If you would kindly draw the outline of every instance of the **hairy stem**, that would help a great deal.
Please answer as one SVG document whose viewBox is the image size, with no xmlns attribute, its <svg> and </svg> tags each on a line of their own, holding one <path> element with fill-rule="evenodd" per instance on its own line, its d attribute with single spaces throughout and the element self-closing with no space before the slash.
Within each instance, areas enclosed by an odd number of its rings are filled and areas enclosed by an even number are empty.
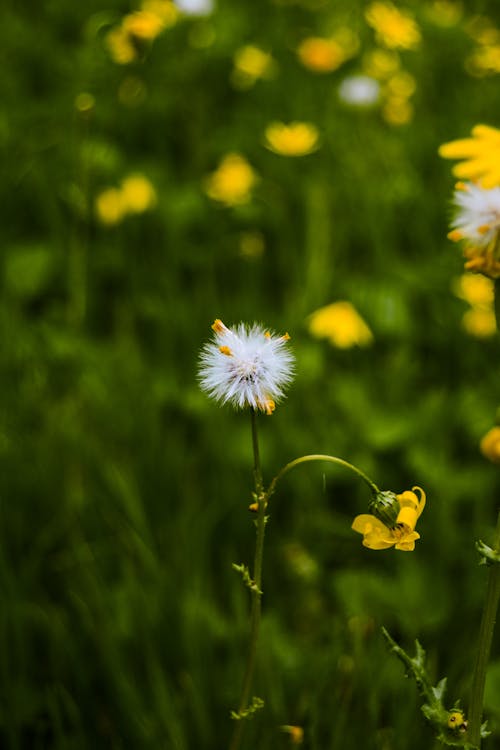
<svg viewBox="0 0 500 750">
<path fill-rule="evenodd" d="M 481 729 L 485 683 L 492 641 L 500 596 L 500 564 L 496 563 L 489 567 L 485 602 L 480 627 L 475 665 L 474 666 L 468 719 L 469 723 L 468 735 L 469 741 L 473 747 L 481 748 Z M 500 512 L 498 516 L 494 548 L 496 552 L 500 551 Z"/>
<path fill-rule="evenodd" d="M 263 553 L 266 518 L 265 514 L 267 501 L 267 495 L 263 491 L 262 477 L 259 452 L 256 410 L 251 410 L 252 424 L 252 437 L 254 460 L 254 482 L 257 501 L 256 539 L 253 573 L 253 585 L 251 589 L 252 603 L 251 612 L 250 641 L 238 712 L 241 713 L 248 709 L 255 667 L 261 616 L 261 591 Z M 239 750 L 245 723 L 245 718 L 236 719 L 230 746 L 230 750 Z"/>
</svg>

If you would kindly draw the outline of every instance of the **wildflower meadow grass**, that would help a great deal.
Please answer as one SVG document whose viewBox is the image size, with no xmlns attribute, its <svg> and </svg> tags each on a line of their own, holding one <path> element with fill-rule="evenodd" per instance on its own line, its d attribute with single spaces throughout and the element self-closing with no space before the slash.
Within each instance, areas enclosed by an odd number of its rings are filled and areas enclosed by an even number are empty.
<svg viewBox="0 0 500 750">
<path fill-rule="evenodd" d="M 500 746 L 500 637 L 494 626 L 500 588 L 498 515 L 500 486 L 500 343 L 497 329 L 500 265 L 500 14 L 494 0 L 404 0 L 253 0 L 114 0 L 9 2 L 3 8 L 0 141 L 4 167 L 0 315 L 2 397 L 0 403 L 0 747 L 9 750 L 286 750 L 419 750 L 449 745 L 494 750 Z"/>
</svg>

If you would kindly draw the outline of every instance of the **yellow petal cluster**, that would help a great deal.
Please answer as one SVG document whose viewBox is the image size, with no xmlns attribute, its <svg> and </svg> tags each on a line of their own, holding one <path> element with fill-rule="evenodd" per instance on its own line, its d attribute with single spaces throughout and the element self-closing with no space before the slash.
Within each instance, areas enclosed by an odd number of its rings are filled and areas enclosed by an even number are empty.
<svg viewBox="0 0 500 750">
<path fill-rule="evenodd" d="M 102 190 L 95 199 L 95 212 L 98 219 L 102 224 L 109 226 L 115 225 L 122 221 L 127 214 L 139 214 L 151 209 L 156 205 L 157 199 L 156 191 L 150 181 L 143 174 L 131 174 L 124 179 L 119 188 L 111 187 Z"/>
<path fill-rule="evenodd" d="M 444 144 L 439 148 L 439 154 L 444 158 L 462 160 L 452 168 L 453 174 L 460 179 L 467 179 L 477 182 L 487 190 L 500 185 L 500 130 L 484 124 L 478 124 L 471 130 L 471 137 L 452 141 Z"/>
<path fill-rule="evenodd" d="M 478 338 L 486 338 L 495 334 L 497 329 L 494 307 L 494 286 L 493 281 L 485 276 L 467 272 L 457 279 L 453 286 L 455 295 L 469 303 L 470 309 L 465 312 L 462 319 L 462 326 L 467 333 Z"/>
<path fill-rule="evenodd" d="M 288 124 L 276 121 L 269 124 L 265 131 L 265 144 L 268 149 L 280 155 L 294 157 L 306 155 L 311 153 L 317 150 L 319 146 L 319 132 L 315 125 L 305 122 L 292 122 Z"/>
<path fill-rule="evenodd" d="M 226 155 L 217 168 L 205 181 L 205 191 L 209 197 L 228 206 L 240 205 L 249 202 L 252 190 L 258 180 L 257 174 L 243 156 L 235 152 L 231 152 Z"/>
<path fill-rule="evenodd" d="M 381 44 L 391 49 L 413 49 L 418 46 L 421 38 L 419 27 L 413 18 L 407 13 L 400 10 L 391 2 L 379 2 L 377 1 L 370 4 L 365 13 L 365 17 L 368 24 L 375 30 L 377 41 Z"/>
<path fill-rule="evenodd" d="M 416 523 L 424 508 L 426 500 L 425 492 L 420 487 L 413 487 L 411 491 L 405 491 L 396 497 L 400 507 L 395 526 L 391 528 L 387 527 L 381 520 L 371 514 L 360 514 L 354 520 L 352 526 L 353 530 L 363 535 L 363 544 L 366 548 L 377 550 L 389 548 L 393 546 L 398 550 L 407 551 L 413 551 L 415 547 L 415 541 L 421 537 L 415 530 Z"/>
<path fill-rule="evenodd" d="M 258 47 L 253 45 L 247 45 L 238 49 L 235 54 L 233 60 L 234 67 L 231 78 L 233 84 L 236 88 L 245 89 L 251 88 L 257 80 L 271 77 L 275 66 L 274 61 L 270 53 L 266 52 Z"/>
<path fill-rule="evenodd" d="M 139 59 L 139 44 L 146 42 L 151 42 L 165 29 L 175 24 L 180 13 L 172 0 L 143 0 L 140 9 L 124 16 L 120 24 L 110 30 L 106 36 L 106 44 L 112 59 L 118 64 L 125 65 Z"/>
<path fill-rule="evenodd" d="M 318 338 L 327 338 L 332 345 L 338 348 L 345 349 L 355 346 L 366 346 L 372 343 L 373 335 L 369 327 L 350 302 L 346 301 L 337 301 L 317 310 L 308 317 L 308 327 L 311 334 Z"/>
<path fill-rule="evenodd" d="M 482 454 L 489 460 L 494 463 L 500 463 L 500 426 L 495 426 L 488 431 L 483 437 L 480 442 L 480 449 Z"/>
<path fill-rule="evenodd" d="M 328 73 L 333 71 L 340 67 L 350 55 L 346 53 L 342 46 L 334 39 L 330 38 L 314 37 L 308 37 L 301 42 L 297 50 L 298 57 L 303 65 L 313 72 L 318 73 Z"/>
</svg>

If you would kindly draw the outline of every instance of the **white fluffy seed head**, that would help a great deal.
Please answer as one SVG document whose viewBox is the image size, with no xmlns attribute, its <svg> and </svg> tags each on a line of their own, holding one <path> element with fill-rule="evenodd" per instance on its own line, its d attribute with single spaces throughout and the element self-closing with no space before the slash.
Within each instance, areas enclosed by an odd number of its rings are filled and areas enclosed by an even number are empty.
<svg viewBox="0 0 500 750">
<path fill-rule="evenodd" d="M 485 189 L 473 183 L 464 183 L 455 191 L 454 202 L 458 209 L 452 224 L 453 230 L 450 234 L 452 239 L 466 239 L 476 247 L 486 247 L 498 234 L 500 230 L 500 186 L 492 189 Z"/>
<path fill-rule="evenodd" d="M 257 324 L 250 326 L 241 323 L 233 329 L 227 328 L 220 320 L 216 320 L 212 327 L 214 334 L 213 340 L 204 346 L 200 355 L 199 374 L 200 386 L 208 395 L 224 404 L 229 403 L 238 408 L 253 408 L 271 414 L 274 409 L 275 402 L 284 396 L 284 388 L 293 380 L 294 368 L 294 358 L 288 347 L 289 335 L 277 336 Z"/>
</svg>

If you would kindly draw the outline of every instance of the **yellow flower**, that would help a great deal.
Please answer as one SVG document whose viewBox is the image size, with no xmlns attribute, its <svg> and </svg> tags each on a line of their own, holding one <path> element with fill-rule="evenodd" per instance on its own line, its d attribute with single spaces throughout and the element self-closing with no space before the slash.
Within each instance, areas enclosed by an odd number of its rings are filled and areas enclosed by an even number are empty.
<svg viewBox="0 0 500 750">
<path fill-rule="evenodd" d="M 250 193 L 258 179 L 256 173 L 247 161 L 237 153 L 229 153 L 224 158 L 217 169 L 207 179 L 205 183 L 205 191 L 209 197 L 230 206 L 245 204 L 250 200 Z"/>
<path fill-rule="evenodd" d="M 310 123 L 302 122 L 293 122 L 287 125 L 281 122 L 272 122 L 267 127 L 265 131 L 266 147 L 275 153 L 285 156 L 301 156 L 309 154 L 318 149 L 319 145 L 319 134 L 316 126 Z"/>
<path fill-rule="evenodd" d="M 250 88 L 259 78 L 269 78 L 273 72 L 274 62 L 272 56 L 268 53 L 253 45 L 247 45 L 235 51 L 234 60 L 234 69 L 232 75 L 232 82 L 238 88 Z"/>
<path fill-rule="evenodd" d="M 497 329 L 494 307 L 494 286 L 493 281 L 485 276 L 473 273 L 466 273 L 454 281 L 453 290 L 456 296 L 468 302 L 471 308 L 464 313 L 462 320 L 462 326 L 467 333 L 478 338 L 486 338 L 494 335 Z"/>
<path fill-rule="evenodd" d="M 128 33 L 120 26 L 110 30 L 106 36 L 105 41 L 112 59 L 116 64 L 126 65 L 138 58 L 137 51 Z"/>
<path fill-rule="evenodd" d="M 406 97 L 394 96 L 389 96 L 386 101 L 383 107 L 382 112 L 384 119 L 391 125 L 403 125 L 409 122 L 413 115 L 413 107 Z"/>
<path fill-rule="evenodd" d="M 495 426 L 488 431 L 483 437 L 480 442 L 480 450 L 483 455 L 493 463 L 500 463 L 500 426 Z"/>
<path fill-rule="evenodd" d="M 157 201 L 155 189 L 148 179 L 144 176 L 140 174 L 133 174 L 125 178 L 122 183 L 121 190 L 121 194 L 124 207 L 130 213 L 141 213 L 155 206 Z"/>
<path fill-rule="evenodd" d="M 456 296 L 468 302 L 471 306 L 491 309 L 494 301 L 494 284 L 491 280 L 483 276 L 471 273 L 465 273 L 453 282 L 453 290 Z"/>
<path fill-rule="evenodd" d="M 460 179 L 468 179 L 479 182 L 482 188 L 489 189 L 500 185 L 500 130 L 480 123 L 472 129 L 472 137 L 453 141 L 443 144 L 439 149 L 440 156 L 451 159 L 464 159 L 460 163 L 454 166 L 452 170 L 453 174 Z"/>
<path fill-rule="evenodd" d="M 333 39 L 317 37 L 309 37 L 302 41 L 297 50 L 298 55 L 303 65 L 312 71 L 318 73 L 328 73 L 337 69 L 348 57 L 340 44 Z"/>
<path fill-rule="evenodd" d="M 378 79 L 383 80 L 391 76 L 399 70 L 401 64 L 398 52 L 378 48 L 365 54 L 363 58 L 363 64 L 365 73 Z"/>
<path fill-rule="evenodd" d="M 138 39 L 149 41 L 155 39 L 164 28 L 163 22 L 159 16 L 148 11 L 140 10 L 127 15 L 123 18 L 122 27 L 125 32 Z"/>
<path fill-rule="evenodd" d="M 180 14 L 179 10 L 175 4 L 169 0 L 143 0 L 142 5 L 142 10 L 147 13 L 154 15 L 162 21 L 162 28 L 167 28 L 173 26 L 176 22 Z"/>
<path fill-rule="evenodd" d="M 487 338 L 493 336 L 497 331 L 495 312 L 491 309 L 472 308 L 464 313 L 462 320 L 462 326 L 467 333 L 477 338 Z"/>
<path fill-rule="evenodd" d="M 396 550 L 411 551 L 415 549 L 415 541 L 421 537 L 415 530 L 416 523 L 424 508 L 426 500 L 425 492 L 420 487 L 413 487 L 411 491 L 406 491 L 396 496 L 399 506 L 399 512 L 397 516 L 395 525 L 391 527 L 386 526 L 380 519 L 373 515 L 365 514 L 358 515 L 354 520 L 352 526 L 353 530 L 363 535 L 363 545 L 368 548 L 376 550 L 385 549 L 395 546 Z M 419 493 L 420 497 L 415 493 Z"/>
<path fill-rule="evenodd" d="M 373 2 L 368 8 L 365 13 L 365 17 L 368 23 L 376 32 L 377 41 L 389 48 L 413 49 L 417 47 L 421 38 L 419 28 L 415 21 L 409 14 L 399 10 L 396 6 L 389 2 Z"/>
<path fill-rule="evenodd" d="M 117 224 L 123 219 L 126 213 L 126 208 L 123 202 L 121 191 L 116 188 L 107 188 L 97 195 L 95 202 L 95 211 L 98 218 L 101 223 L 110 226 Z"/>
<path fill-rule="evenodd" d="M 368 326 L 350 302 L 346 301 L 338 301 L 317 310 L 309 316 L 309 330 L 312 335 L 318 338 L 327 338 L 332 345 L 342 349 L 346 349 L 356 345 L 367 346 L 373 341 L 373 334 Z"/>
</svg>

